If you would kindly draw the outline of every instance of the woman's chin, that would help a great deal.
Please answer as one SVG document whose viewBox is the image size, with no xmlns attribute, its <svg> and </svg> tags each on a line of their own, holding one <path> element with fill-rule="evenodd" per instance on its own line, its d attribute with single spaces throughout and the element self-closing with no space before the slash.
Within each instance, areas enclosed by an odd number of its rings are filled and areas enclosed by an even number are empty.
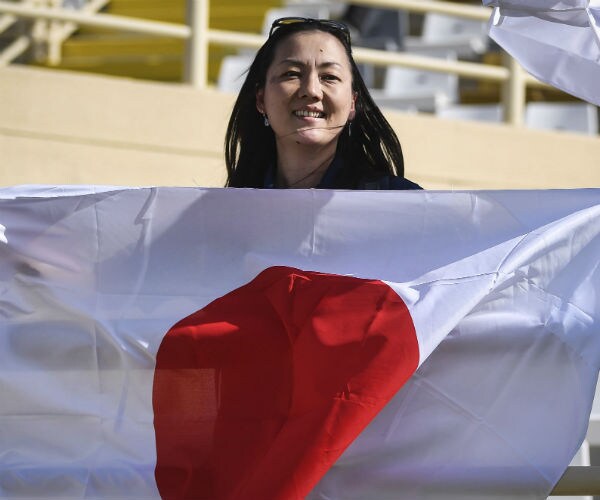
<svg viewBox="0 0 600 500">
<path fill-rule="evenodd" d="M 310 129 L 308 130 L 299 130 L 294 136 L 295 143 L 309 146 L 312 145 L 321 147 L 337 141 L 338 133 L 332 133 L 331 131 Z"/>
</svg>

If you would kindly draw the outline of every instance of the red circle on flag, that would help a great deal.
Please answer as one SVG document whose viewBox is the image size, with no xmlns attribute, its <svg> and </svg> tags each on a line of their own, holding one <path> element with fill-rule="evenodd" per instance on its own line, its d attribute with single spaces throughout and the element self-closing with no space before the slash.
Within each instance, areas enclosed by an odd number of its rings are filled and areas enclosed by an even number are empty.
<svg viewBox="0 0 600 500">
<path fill-rule="evenodd" d="M 157 355 L 153 392 L 153 403 L 157 453 L 155 476 L 161 496 L 166 499 L 303 499 L 345 449 L 413 373 L 418 364 L 419 352 L 414 326 L 406 305 L 390 287 L 381 281 L 307 271 L 286 267 L 270 267 L 249 283 L 227 294 L 179 322 L 165 335 Z"/>
</svg>

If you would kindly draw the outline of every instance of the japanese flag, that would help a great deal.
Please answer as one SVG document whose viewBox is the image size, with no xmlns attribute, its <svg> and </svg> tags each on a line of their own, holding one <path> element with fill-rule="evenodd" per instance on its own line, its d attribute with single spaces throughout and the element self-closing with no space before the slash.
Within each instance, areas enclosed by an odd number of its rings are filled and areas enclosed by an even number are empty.
<svg viewBox="0 0 600 500">
<path fill-rule="evenodd" d="M 454 498 L 546 498 L 584 438 L 600 362 L 600 190 L 483 192 L 363 192 L 169 188 L 142 189 L 42 187 L 0 189 L 0 494 L 7 498 L 331 499 Z"/>
</svg>

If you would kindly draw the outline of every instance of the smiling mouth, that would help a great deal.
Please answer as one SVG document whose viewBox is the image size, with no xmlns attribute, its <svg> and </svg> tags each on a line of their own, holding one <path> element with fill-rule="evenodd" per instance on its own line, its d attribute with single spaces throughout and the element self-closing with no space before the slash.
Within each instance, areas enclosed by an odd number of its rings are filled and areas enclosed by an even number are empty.
<svg viewBox="0 0 600 500">
<path fill-rule="evenodd" d="M 322 112 L 317 111 L 297 110 L 299 111 L 294 111 L 293 114 L 298 117 L 302 117 L 321 118 L 325 118 L 325 114 Z"/>
</svg>

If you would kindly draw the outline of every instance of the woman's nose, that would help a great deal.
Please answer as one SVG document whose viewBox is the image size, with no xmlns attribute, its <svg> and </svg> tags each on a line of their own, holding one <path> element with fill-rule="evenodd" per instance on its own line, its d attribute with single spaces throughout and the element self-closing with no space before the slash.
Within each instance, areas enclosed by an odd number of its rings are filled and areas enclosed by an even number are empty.
<svg viewBox="0 0 600 500">
<path fill-rule="evenodd" d="M 323 94 L 320 79 L 318 74 L 314 73 L 308 73 L 305 77 L 302 82 L 302 87 L 300 90 L 301 97 L 307 97 L 318 100 L 322 99 Z"/>
</svg>

